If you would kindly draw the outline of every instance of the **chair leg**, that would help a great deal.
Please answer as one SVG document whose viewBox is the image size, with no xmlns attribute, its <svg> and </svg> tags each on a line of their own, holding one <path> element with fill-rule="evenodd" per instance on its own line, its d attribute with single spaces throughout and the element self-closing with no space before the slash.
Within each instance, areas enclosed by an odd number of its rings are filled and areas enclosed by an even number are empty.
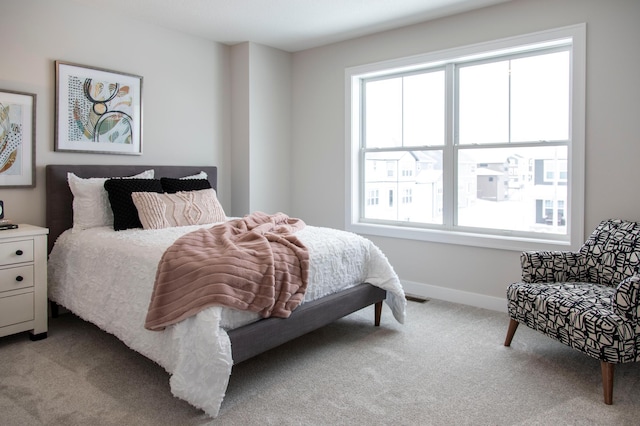
<svg viewBox="0 0 640 426">
<path fill-rule="evenodd" d="M 513 337 L 518 327 L 519 323 L 519 322 L 513 319 L 510 319 L 510 323 L 509 324 L 506 338 L 504 344 L 504 346 L 510 346 Z"/>
<path fill-rule="evenodd" d="M 610 405 L 612 404 L 613 385 L 614 373 L 614 364 L 605 361 L 601 361 L 601 365 L 602 379 L 603 386 L 604 400 L 605 404 Z"/>
</svg>

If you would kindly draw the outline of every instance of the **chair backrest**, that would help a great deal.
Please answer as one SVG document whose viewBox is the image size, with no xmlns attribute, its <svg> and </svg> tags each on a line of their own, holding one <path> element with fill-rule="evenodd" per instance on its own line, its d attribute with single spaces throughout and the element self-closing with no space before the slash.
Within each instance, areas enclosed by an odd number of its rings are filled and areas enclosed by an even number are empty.
<svg viewBox="0 0 640 426">
<path fill-rule="evenodd" d="M 589 282 L 607 285 L 615 287 L 624 279 L 637 273 L 640 266 L 640 223 L 616 219 L 609 219 L 601 222 L 580 249 L 580 253 L 584 256 L 586 276 Z"/>
</svg>

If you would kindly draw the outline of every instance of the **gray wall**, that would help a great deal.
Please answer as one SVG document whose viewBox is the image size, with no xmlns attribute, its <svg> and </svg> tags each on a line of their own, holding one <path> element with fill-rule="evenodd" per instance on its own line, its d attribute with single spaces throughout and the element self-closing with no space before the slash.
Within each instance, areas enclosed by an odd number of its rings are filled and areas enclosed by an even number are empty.
<svg viewBox="0 0 640 426">
<path fill-rule="evenodd" d="M 254 211 L 262 211 L 267 213 L 290 212 L 290 193 L 289 189 L 291 140 L 290 135 L 291 101 L 291 54 L 280 50 L 250 42 L 245 42 L 231 47 L 232 127 L 231 154 L 232 174 L 232 199 L 231 208 L 228 214 L 235 216 L 241 216 Z"/>
</svg>

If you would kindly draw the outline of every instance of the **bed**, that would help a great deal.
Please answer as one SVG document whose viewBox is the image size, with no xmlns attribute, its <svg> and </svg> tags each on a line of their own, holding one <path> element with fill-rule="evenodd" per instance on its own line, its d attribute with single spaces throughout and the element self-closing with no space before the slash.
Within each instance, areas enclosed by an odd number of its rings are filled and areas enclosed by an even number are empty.
<svg viewBox="0 0 640 426">
<path fill-rule="evenodd" d="M 164 250 L 175 240 L 186 233 L 202 228 L 202 225 L 184 226 L 160 230 L 131 229 L 116 231 L 109 227 L 97 227 L 77 232 L 72 229 L 74 225 L 73 196 L 69 186 L 68 173 L 72 173 L 78 178 L 101 178 L 133 176 L 152 169 L 156 177 L 179 178 L 205 173 L 213 190 L 217 185 L 217 167 L 109 165 L 46 165 L 46 224 L 49 229 L 49 296 L 55 317 L 59 305 L 117 337 L 131 348 L 158 363 L 171 374 L 170 384 L 172 393 L 216 418 L 223 399 L 232 366 L 370 305 L 375 305 L 373 324 L 379 325 L 384 301 L 389 306 L 396 320 L 404 322 L 406 300 L 398 279 L 383 253 L 368 240 L 342 231 L 307 226 L 300 234 L 307 238 L 312 254 L 312 281 L 331 281 L 325 290 L 318 283 L 288 318 L 261 318 L 253 313 L 236 312 L 232 309 L 211 307 L 160 332 L 145 330 L 142 324 L 154 280 L 153 275 Z M 362 245 L 362 265 L 358 266 L 359 272 L 347 272 L 345 281 L 353 281 L 356 273 L 361 277 L 355 282 L 338 283 L 343 278 L 329 276 L 331 270 L 354 269 L 353 265 L 340 265 L 346 258 L 355 257 L 349 242 Z M 332 246 L 334 237 L 339 247 L 346 247 L 342 257 L 331 259 L 332 264 L 321 265 L 319 253 L 327 246 L 330 251 L 340 251 Z"/>
</svg>

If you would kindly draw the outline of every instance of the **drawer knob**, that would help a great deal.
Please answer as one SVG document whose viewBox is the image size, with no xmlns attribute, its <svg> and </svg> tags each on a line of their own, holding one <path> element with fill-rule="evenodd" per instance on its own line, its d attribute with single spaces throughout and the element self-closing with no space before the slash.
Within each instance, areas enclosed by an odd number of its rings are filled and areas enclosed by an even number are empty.
<svg viewBox="0 0 640 426">
<path fill-rule="evenodd" d="M 16 279 L 16 281 L 20 282 L 23 281 L 24 278 L 21 276 L 17 276 Z"/>
<path fill-rule="evenodd" d="M 18 249 L 15 253 L 17 253 L 15 254 L 19 256 L 23 255 L 24 252 L 22 250 Z"/>
</svg>

